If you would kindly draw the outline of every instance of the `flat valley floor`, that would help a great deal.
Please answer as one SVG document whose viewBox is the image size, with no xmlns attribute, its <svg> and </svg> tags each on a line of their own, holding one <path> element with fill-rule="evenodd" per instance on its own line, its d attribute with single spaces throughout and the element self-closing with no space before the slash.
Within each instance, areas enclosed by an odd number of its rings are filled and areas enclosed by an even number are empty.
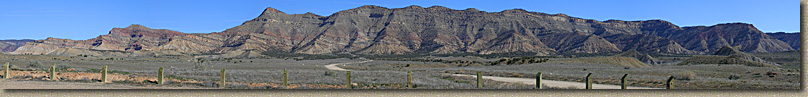
<svg viewBox="0 0 808 97">
<path fill-rule="evenodd" d="M 661 56 L 662 63 L 644 67 L 621 66 L 608 63 L 577 62 L 581 57 L 540 57 L 535 59 L 546 59 L 547 61 L 517 64 L 485 65 L 485 63 L 497 61 L 506 57 L 486 58 L 470 56 L 442 56 L 372 58 L 368 57 L 323 59 L 306 59 L 273 57 L 269 58 L 210 58 L 201 60 L 190 57 L 139 57 L 135 58 L 117 57 L 26 55 L 1 55 L 0 63 L 9 62 L 12 66 L 12 79 L 0 79 L 0 89 L 220 89 L 220 69 L 226 69 L 226 89 L 346 89 L 346 70 L 351 71 L 351 86 L 355 89 L 407 89 L 407 71 L 412 71 L 414 89 L 537 89 L 535 85 L 535 74 L 542 72 L 543 82 L 542 89 L 583 89 L 585 76 L 591 72 L 595 89 L 619 89 L 620 79 L 624 74 L 628 74 L 628 89 L 664 89 L 666 80 L 671 76 L 677 76 L 674 81 L 675 89 L 800 89 L 801 78 L 798 52 L 784 52 L 782 53 L 766 53 L 754 55 L 768 61 L 780 63 L 781 67 L 758 67 L 733 64 L 705 64 L 675 65 L 690 56 Z M 99 82 L 100 76 L 99 70 L 105 65 L 109 66 L 110 82 Z M 157 73 L 159 67 L 165 68 L 166 84 L 162 85 L 155 84 Z M 51 81 L 47 76 L 47 69 L 56 64 L 58 71 L 58 81 Z M 477 88 L 476 72 L 481 72 L 484 77 L 482 88 Z M 288 85 L 282 85 L 284 69 L 288 72 Z"/>
</svg>

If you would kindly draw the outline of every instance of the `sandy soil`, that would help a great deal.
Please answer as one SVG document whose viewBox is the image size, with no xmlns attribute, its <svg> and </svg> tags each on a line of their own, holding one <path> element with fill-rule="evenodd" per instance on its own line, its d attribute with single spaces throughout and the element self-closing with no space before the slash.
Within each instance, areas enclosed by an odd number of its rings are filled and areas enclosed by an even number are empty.
<svg viewBox="0 0 808 97">
<path fill-rule="evenodd" d="M 3 79 L 5 80 L 0 80 L 0 89 L 131 89 L 134 87 L 127 86 L 109 85 L 102 83 L 91 83 L 69 82 L 57 82 L 35 81 L 23 81 L 7 80 Z"/>
<path fill-rule="evenodd" d="M 142 86 L 142 87 L 126 85 L 106 83 L 101 83 L 99 82 L 95 83 L 73 82 L 69 82 L 47 81 L 32 81 L 16 80 L 0 79 L 0 89 L 205 89 L 203 88 L 181 87 L 164 87 Z M 215 89 L 214 87 L 210 89 Z"/>
</svg>

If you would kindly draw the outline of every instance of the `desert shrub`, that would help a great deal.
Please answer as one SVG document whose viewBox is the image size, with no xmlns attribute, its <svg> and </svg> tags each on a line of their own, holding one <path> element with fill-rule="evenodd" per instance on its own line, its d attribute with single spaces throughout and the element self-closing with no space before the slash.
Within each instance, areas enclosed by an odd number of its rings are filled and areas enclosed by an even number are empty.
<svg viewBox="0 0 808 97">
<path fill-rule="evenodd" d="M 510 73 L 510 77 L 522 77 L 525 75 L 518 73 Z"/>
<path fill-rule="evenodd" d="M 678 65 L 682 65 L 699 64 L 722 64 L 722 62 L 718 60 L 724 60 L 728 57 L 724 56 L 720 56 L 706 55 L 701 55 L 699 56 L 694 56 L 683 61 L 683 62 L 676 64 Z"/>
<path fill-rule="evenodd" d="M 675 79 L 680 80 L 695 80 L 697 76 L 695 72 L 691 71 L 681 71 L 683 72 L 678 72 L 673 75 Z"/>
<path fill-rule="evenodd" d="M 188 78 L 184 78 L 179 76 L 171 75 L 167 75 L 166 78 L 171 79 L 175 79 L 183 81 L 191 80 Z"/>
<path fill-rule="evenodd" d="M 88 69 L 90 70 L 85 70 L 85 72 L 101 72 L 101 70 L 97 69 Z"/>
<path fill-rule="evenodd" d="M 112 70 L 108 70 L 109 73 L 114 73 L 127 75 L 131 73 L 129 72 L 122 71 Z M 100 72 L 99 70 L 98 72 Z"/>
<path fill-rule="evenodd" d="M 333 76 L 334 74 L 334 72 L 330 71 L 325 71 L 325 74 L 323 75 L 328 76 Z"/>
<path fill-rule="evenodd" d="M 156 81 L 144 80 L 140 82 L 144 83 L 153 84 L 158 84 Z"/>
<path fill-rule="evenodd" d="M 736 80 L 740 79 L 740 76 L 736 75 L 730 75 L 728 79 L 732 80 Z"/>
<path fill-rule="evenodd" d="M 229 88 L 242 89 L 249 89 L 254 88 L 243 84 L 233 83 L 227 83 L 229 84 L 225 87 Z"/>
<path fill-rule="evenodd" d="M 65 70 L 69 68 L 73 68 L 72 67 L 64 65 L 58 65 L 57 64 L 56 69 L 63 70 Z"/>
</svg>

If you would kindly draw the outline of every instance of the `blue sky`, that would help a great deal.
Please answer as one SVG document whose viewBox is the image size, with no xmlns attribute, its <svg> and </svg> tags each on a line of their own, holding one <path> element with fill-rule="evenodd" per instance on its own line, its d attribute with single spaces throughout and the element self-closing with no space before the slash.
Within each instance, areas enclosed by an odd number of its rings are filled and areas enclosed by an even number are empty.
<svg viewBox="0 0 808 97">
<path fill-rule="evenodd" d="M 637 20 L 662 19 L 680 26 L 714 25 L 719 23 L 738 22 L 751 23 L 763 32 L 799 32 L 799 2 L 795 0 L 677 0 L 673 1 L 651 0 L 578 0 L 574 1 L 564 0 L 493 0 L 486 1 L 452 0 L 397 0 L 393 1 L 383 0 L 220 0 L 214 1 L 192 0 L 84 0 L 76 1 L 54 0 L 1 0 L 0 6 L 0 39 L 43 39 L 49 37 L 84 40 L 106 34 L 110 29 L 127 27 L 131 24 L 140 24 L 151 28 L 175 30 L 187 33 L 204 33 L 217 32 L 239 25 L 243 22 L 256 17 L 267 7 L 272 7 L 289 14 L 299 14 L 310 12 L 323 16 L 327 16 L 339 11 L 358 7 L 364 5 L 374 5 L 392 8 L 400 8 L 412 5 L 427 7 L 437 5 L 460 10 L 468 8 L 475 8 L 482 11 L 493 12 L 517 8 L 550 14 L 561 13 L 576 17 L 603 21 L 613 19 L 632 21 Z"/>
</svg>

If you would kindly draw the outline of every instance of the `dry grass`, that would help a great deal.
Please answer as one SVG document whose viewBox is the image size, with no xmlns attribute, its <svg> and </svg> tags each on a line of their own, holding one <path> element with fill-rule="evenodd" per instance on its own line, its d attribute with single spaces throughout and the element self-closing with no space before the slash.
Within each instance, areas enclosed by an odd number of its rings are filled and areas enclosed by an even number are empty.
<svg viewBox="0 0 808 97">
<path fill-rule="evenodd" d="M 702 55 L 698 56 L 694 56 L 676 65 L 680 65 L 701 64 L 740 64 L 749 66 L 764 67 L 779 67 L 776 65 L 768 64 L 746 60 L 738 56 L 727 56 L 707 55 Z"/>
<path fill-rule="evenodd" d="M 593 73 L 593 78 L 597 84 L 606 84 L 619 85 L 619 81 L 623 74 L 629 74 L 629 86 L 664 88 L 666 79 L 678 72 L 687 71 L 693 71 L 695 75 L 693 80 L 677 80 L 675 84 L 680 89 L 800 89 L 800 76 L 798 71 L 788 70 L 770 67 L 755 67 L 742 65 L 722 64 L 707 64 L 685 65 L 661 65 L 650 67 L 625 69 L 624 67 L 602 64 L 566 63 L 540 63 L 538 64 L 495 66 L 462 67 L 448 68 L 442 69 L 449 73 L 475 74 L 474 71 L 482 71 L 485 75 L 505 77 L 511 77 L 522 76 L 522 78 L 531 78 L 535 76 L 536 72 L 542 72 L 545 79 L 552 80 L 569 81 L 582 82 L 587 73 Z M 765 74 L 768 72 L 777 72 L 778 76 L 770 77 Z"/>
<path fill-rule="evenodd" d="M 635 58 L 629 57 L 623 57 L 611 56 L 609 57 L 587 57 L 570 59 L 566 60 L 550 61 L 550 63 L 585 63 L 604 64 L 608 64 L 617 66 L 630 67 L 650 67 L 650 66 L 640 61 Z"/>
<path fill-rule="evenodd" d="M 677 87 L 684 89 L 798 89 L 800 85 L 800 74 L 798 70 L 782 70 L 776 67 L 755 67 L 742 65 L 718 64 L 666 65 L 647 66 L 632 58 L 610 57 L 586 57 L 584 58 L 550 58 L 551 62 L 516 65 L 476 66 L 460 67 L 434 62 L 402 61 L 389 61 L 377 60 L 363 64 L 354 64 L 339 67 L 348 68 L 354 71 L 352 80 L 359 88 L 372 89 L 398 88 L 405 81 L 406 71 L 413 71 L 417 89 L 474 89 L 474 79 L 455 78 L 448 80 L 443 78 L 443 73 L 466 72 L 471 75 L 475 71 L 483 71 L 487 75 L 507 77 L 533 78 L 537 72 L 543 72 L 546 79 L 569 81 L 580 81 L 588 73 L 592 73 L 596 84 L 619 84 L 619 78 L 624 74 L 629 73 L 630 86 L 664 88 L 664 81 L 671 75 L 688 70 L 694 73 L 694 79 L 677 81 Z M 331 89 L 344 87 L 345 81 L 345 71 L 332 71 L 325 69 L 323 65 L 335 63 L 354 62 L 361 60 L 339 59 L 311 60 L 253 59 L 208 60 L 209 70 L 198 70 L 193 67 L 193 60 L 181 58 L 129 58 L 110 60 L 97 60 L 102 58 L 90 57 L 73 58 L 67 57 L 30 55 L 18 56 L 0 55 L 0 62 L 10 62 L 14 70 L 37 70 L 42 71 L 55 62 L 57 66 L 69 66 L 81 71 L 100 68 L 104 65 L 109 65 L 111 71 L 118 71 L 129 72 L 136 77 L 153 78 L 158 67 L 166 67 L 166 74 L 200 81 L 200 83 L 178 84 L 181 80 L 166 86 L 174 86 L 181 85 L 214 88 L 218 78 L 218 68 L 228 68 L 228 80 L 237 83 L 228 84 L 229 88 L 246 89 L 281 88 L 292 88 L 290 87 L 274 87 L 280 80 L 283 68 L 289 70 L 289 83 L 294 85 L 296 89 Z M 504 83 L 489 88 L 500 89 L 529 89 L 524 87 L 532 87 L 532 85 L 524 86 L 513 83 Z M 122 81 L 118 80 L 114 83 L 130 83 L 134 85 L 157 86 L 138 80 Z M 97 77 L 97 73 L 89 73 L 84 78 L 76 76 L 75 80 L 93 79 Z M 776 72 L 780 74 L 773 77 L 766 76 L 765 72 Z M 555 87 L 560 90 L 566 87 Z M 670 61 L 680 61 L 686 58 Z M 410 64 L 409 68 L 406 64 Z"/>
<path fill-rule="evenodd" d="M 697 77 L 696 73 L 692 71 L 688 70 L 689 71 L 685 71 L 674 73 L 674 75 L 673 75 L 675 79 L 680 80 L 695 80 Z"/>
</svg>

